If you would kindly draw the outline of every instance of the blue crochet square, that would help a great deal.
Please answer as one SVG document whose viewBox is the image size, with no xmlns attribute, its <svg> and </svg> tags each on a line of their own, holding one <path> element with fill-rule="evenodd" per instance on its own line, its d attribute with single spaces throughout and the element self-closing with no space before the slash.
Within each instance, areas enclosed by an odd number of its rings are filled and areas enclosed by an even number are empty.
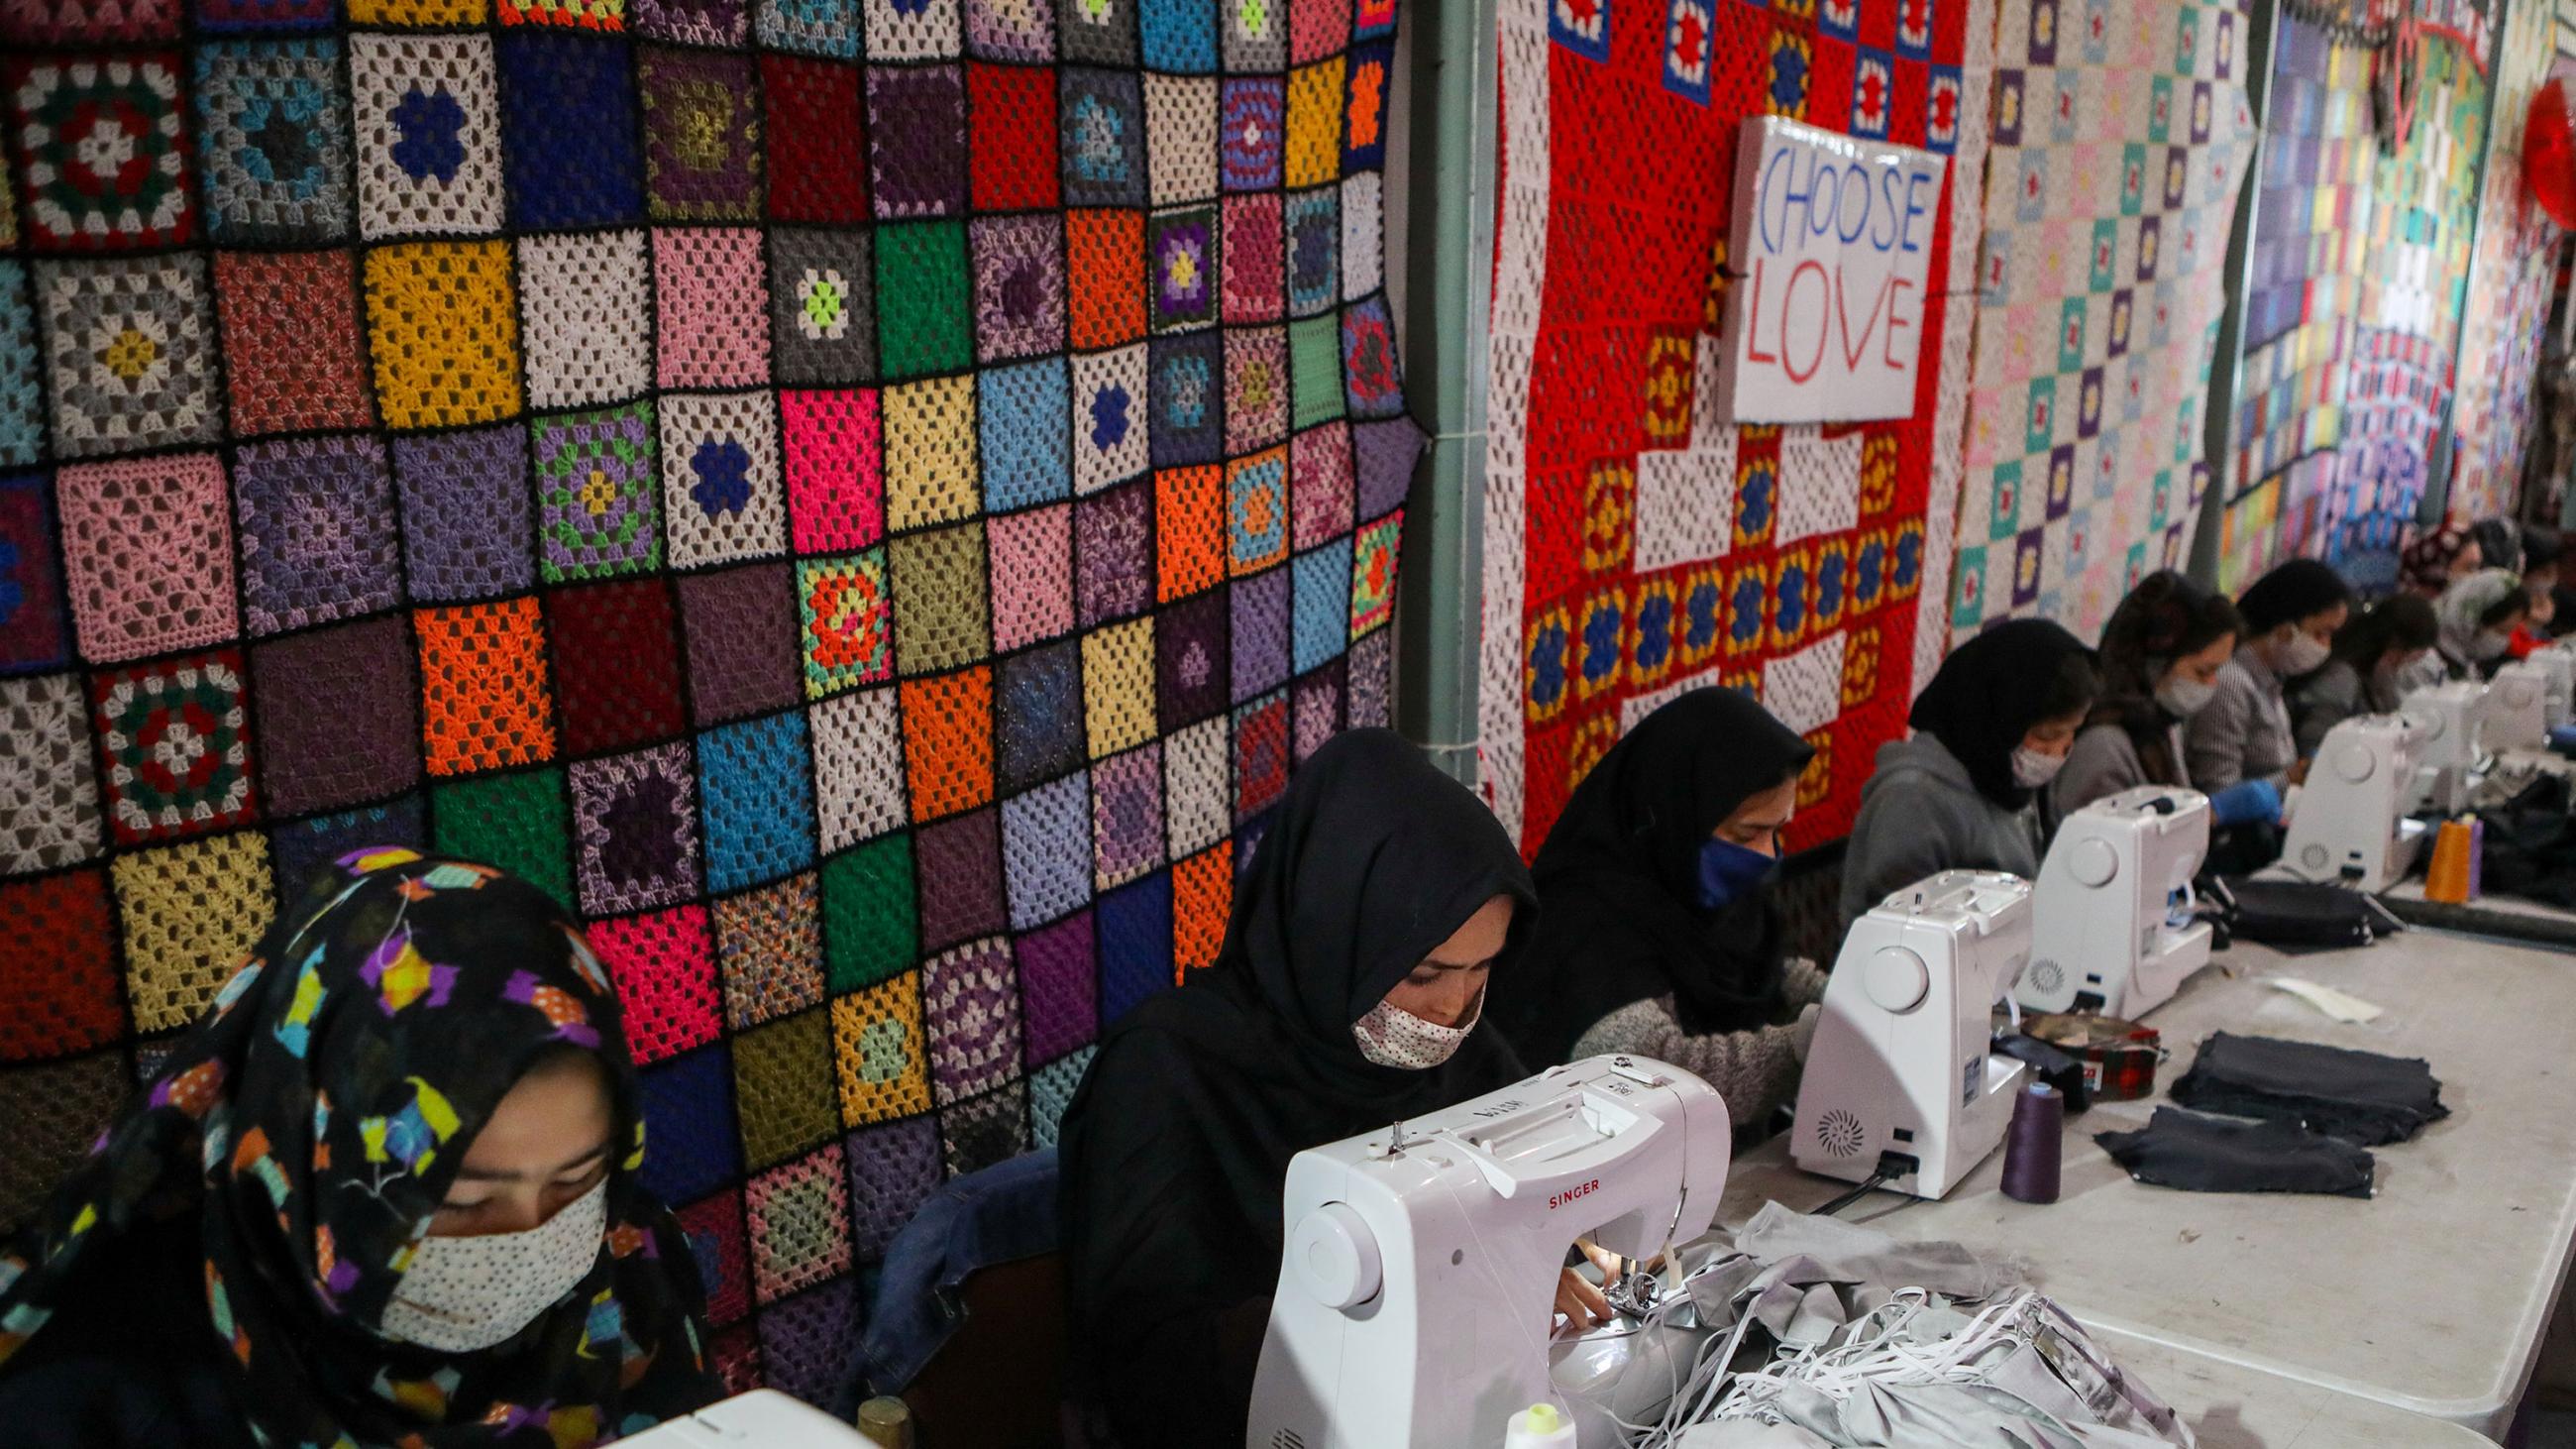
<svg viewBox="0 0 2576 1449">
<path fill-rule="evenodd" d="M 271 833 L 275 883 L 282 905 L 290 907 L 343 856 L 368 847 L 397 846 L 426 849 L 428 841 L 423 798 L 417 794 L 402 796 L 386 804 L 315 817 L 274 828 Z"/>
<path fill-rule="evenodd" d="M 1077 772 L 1005 801 L 1002 807 L 1003 852 L 1010 928 L 1026 932 L 1073 911 L 1089 899 L 1092 881 L 1090 826 L 1091 807 L 1087 772 Z"/>
<path fill-rule="evenodd" d="M 1060 357 L 980 372 L 977 382 L 977 413 L 985 503 L 989 512 L 1008 512 L 1070 497 L 1072 472 L 1069 447 L 1070 387 L 1065 360 Z"/>
<path fill-rule="evenodd" d="M 579 35 L 508 31 L 498 41 L 503 154 L 512 226 L 525 231 L 593 227 L 633 221 L 643 214 L 642 166 L 627 45 Z"/>
<path fill-rule="evenodd" d="M 1350 620 L 1352 544 L 1347 536 L 1293 559 L 1293 673 L 1301 675 L 1323 666 L 1341 654 L 1347 646 Z"/>
<path fill-rule="evenodd" d="M 770 882 L 811 866 L 814 860 L 814 808 L 805 716 L 791 712 L 706 732 L 699 737 L 699 751 L 709 890 L 718 893 Z"/>
<path fill-rule="evenodd" d="M 1156 993 L 1175 986 L 1172 947 L 1172 895 L 1167 869 L 1102 897 L 1095 908 L 1104 1024 L 1113 1022 Z"/>
<path fill-rule="evenodd" d="M 1218 68 L 1215 0 L 1141 0 L 1139 11 L 1144 62 L 1149 69 L 1188 74 L 1213 74 Z"/>
<path fill-rule="evenodd" d="M 662 1202 L 687 1202 L 732 1182 L 741 1173 L 740 1140 L 734 1121 L 729 1046 L 721 1042 L 641 1071 L 639 1093 L 649 1148 L 641 1172 L 644 1187 Z"/>
</svg>

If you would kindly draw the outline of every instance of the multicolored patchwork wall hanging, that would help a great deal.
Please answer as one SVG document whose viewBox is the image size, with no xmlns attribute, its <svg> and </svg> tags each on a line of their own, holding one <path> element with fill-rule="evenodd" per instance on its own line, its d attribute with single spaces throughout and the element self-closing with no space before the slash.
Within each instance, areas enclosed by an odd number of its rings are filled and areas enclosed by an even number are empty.
<svg viewBox="0 0 2576 1449">
<path fill-rule="evenodd" d="M 2220 547 L 2220 585 L 2233 593 L 2271 564 L 2279 550 L 2282 513 L 2312 511 L 2330 488 L 2336 471 L 2349 359 L 2355 348 L 2378 152 L 2373 136 L 2367 48 L 2335 44 L 2321 26 L 2284 12 L 2275 35 L 2238 387 L 2234 453 Z"/>
<path fill-rule="evenodd" d="M 2396 582 L 2397 554 L 2438 458 L 2442 419 L 2449 414 L 2472 260 L 2472 236 L 2479 212 L 2479 159 L 2484 150 L 2488 85 L 2467 31 L 2429 25 L 2420 28 L 2417 101 L 2404 145 L 2376 173 L 2357 341 L 2350 358 L 2343 445 L 2333 486 L 2313 508 L 2284 509 L 2280 550 L 2325 557 L 2365 589 L 2384 590 Z"/>
<path fill-rule="evenodd" d="M 1766 113 L 1952 156 L 1930 268 L 1936 294 L 1963 291 L 1973 269 L 1990 26 L 1960 0 L 1507 0 L 1500 9 L 1503 164 L 1492 337 L 1481 697 L 1482 768 L 1494 808 L 1533 852 L 1579 778 L 1629 724 L 1677 689 L 1719 681 L 1747 688 L 1818 746 L 1792 839 L 1803 846 L 1843 834 L 1879 744 L 1900 734 L 1913 688 L 1942 650 L 1970 310 L 1939 294 L 1928 300 L 1917 402 L 1909 419 L 1852 426 L 1739 427 L 1715 416 L 1716 323 L 1727 301 L 1725 236 L 1739 122 Z"/>
<path fill-rule="evenodd" d="M 1049 1137 L 1100 1025 L 1215 953 L 1239 862 L 1294 763 L 1341 726 L 1385 720 L 1398 512 L 1421 441 L 1400 393 L 1379 227 L 1394 0 L 344 0 L 140 0 L 0 10 L 7 175 L 0 192 L 0 949 L 0 1220 L 20 1217 L 175 1032 L 205 1007 L 257 927 L 317 864 L 371 842 L 414 843 L 512 868 L 582 911 L 629 1007 L 651 1123 L 650 1183 L 677 1206 L 707 1273 L 726 1373 L 813 1394 L 830 1387 L 859 1314 L 859 1268 L 938 1180 Z M 1687 246 L 1695 310 L 1706 238 Z"/>
<path fill-rule="evenodd" d="M 2550 70 L 2558 27 L 2555 7 L 2533 0 L 2508 7 L 2498 47 L 2484 185 L 2477 216 L 2475 250 L 2462 323 L 2448 512 L 2465 521 L 2510 514 L 2517 503 L 2524 455 L 2531 438 L 2534 385 L 2555 282 L 2555 259 L 2562 232 L 2530 199 L 2521 173 L 2524 132 L 2532 97 Z"/>
<path fill-rule="evenodd" d="M 2227 235 L 2255 139 L 2239 59 L 2248 21 L 2240 3 L 2131 5 L 2105 0 L 2004 0 L 2000 16 L 1967 455 L 1950 623 L 1959 632 L 2007 617 L 2046 616 L 2090 638 L 2131 584 L 2151 570 L 2185 562 L 2208 475 L 2203 407 L 2224 299 Z"/>
</svg>

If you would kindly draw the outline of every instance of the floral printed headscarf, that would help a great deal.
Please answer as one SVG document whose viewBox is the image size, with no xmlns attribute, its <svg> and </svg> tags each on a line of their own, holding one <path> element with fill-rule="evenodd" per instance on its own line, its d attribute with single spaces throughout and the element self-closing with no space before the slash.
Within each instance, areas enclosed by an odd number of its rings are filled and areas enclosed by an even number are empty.
<svg viewBox="0 0 2576 1449">
<path fill-rule="evenodd" d="M 642 1120 L 613 990 L 574 922 L 539 889 L 489 868 L 387 849 L 355 853 L 271 928 L 151 1083 L 60 1185 L 39 1219 L 0 1256 L 0 1364 L 83 1289 L 86 1267 L 136 1227 L 187 1212 L 201 1220 L 206 1304 L 234 1400 L 265 1444 L 319 1449 L 503 1445 L 578 1449 L 680 1414 L 718 1396 L 703 1358 L 697 1273 L 673 1219 L 641 1188 Z M 609 1224 L 595 1265 L 572 1293 L 511 1340 L 482 1352 L 446 1355 L 381 1336 L 380 1320 L 478 1130 L 537 1056 L 564 1044 L 595 1054 L 611 1082 L 617 1142 L 607 1183 Z"/>
</svg>

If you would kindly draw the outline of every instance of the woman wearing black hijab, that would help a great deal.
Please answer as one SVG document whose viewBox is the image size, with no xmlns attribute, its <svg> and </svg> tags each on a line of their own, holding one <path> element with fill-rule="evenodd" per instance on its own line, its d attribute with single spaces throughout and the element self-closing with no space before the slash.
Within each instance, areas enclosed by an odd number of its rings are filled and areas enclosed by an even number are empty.
<svg viewBox="0 0 2576 1449">
<path fill-rule="evenodd" d="M 1814 749 L 1750 698 L 1732 690 L 1704 688 L 1678 696 L 1642 720 L 1588 774 L 1548 834 L 1534 869 L 1543 910 L 1517 969 L 1495 984 L 1494 1021 L 1533 1069 L 1610 1052 L 1641 1055 L 1688 1068 L 1718 1089 L 1736 1123 L 1757 1124 L 1793 1094 L 1825 980 L 1810 962 L 1782 960 L 1780 916 L 1769 887 L 1780 854 L 1779 833 L 1794 812 L 1797 780 Z"/>
<path fill-rule="evenodd" d="M 1537 897 L 1516 849 L 1483 804 L 1393 733 L 1364 729 L 1333 738 L 1299 771 L 1239 890 L 1218 961 L 1113 1026 L 1065 1117 L 1060 1140 L 1064 1242 L 1077 1394 L 1105 1410 L 1123 1449 L 1240 1444 L 1283 1245 L 1282 1192 L 1295 1153 L 1436 1110 L 1518 1080 L 1521 1066 L 1496 1033 L 1475 1031 L 1487 974 L 1507 971 Z"/>
<path fill-rule="evenodd" d="M 2018 620 L 1992 627 L 1953 650 L 1911 709 L 1912 737 L 1881 746 L 1846 848 L 1840 911 L 1845 926 L 1889 895 L 1944 869 L 1985 869 L 2035 877 L 2044 834 L 2035 797 L 2055 778 L 2099 689 L 2088 649 L 2053 621 Z"/>
</svg>

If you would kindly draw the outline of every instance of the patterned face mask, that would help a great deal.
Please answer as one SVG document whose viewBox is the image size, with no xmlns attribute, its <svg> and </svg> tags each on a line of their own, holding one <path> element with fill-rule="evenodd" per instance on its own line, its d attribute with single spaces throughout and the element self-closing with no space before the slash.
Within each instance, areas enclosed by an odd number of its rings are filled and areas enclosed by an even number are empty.
<svg viewBox="0 0 2576 1449">
<path fill-rule="evenodd" d="M 424 1237 L 382 1317 L 384 1335 L 445 1353 L 475 1352 L 502 1344 L 546 1312 L 583 1280 L 599 1256 L 606 1227 L 607 1185 L 604 1181 L 536 1227 L 522 1232 L 463 1237 Z"/>
<path fill-rule="evenodd" d="M 1463 1024 L 1453 1027 L 1443 1026 L 1424 1019 L 1382 1000 L 1352 1026 L 1352 1033 L 1364 1058 L 1379 1066 L 1409 1070 L 1427 1070 L 1444 1064 L 1459 1048 L 1481 1019 L 1482 994 Z"/>
</svg>

